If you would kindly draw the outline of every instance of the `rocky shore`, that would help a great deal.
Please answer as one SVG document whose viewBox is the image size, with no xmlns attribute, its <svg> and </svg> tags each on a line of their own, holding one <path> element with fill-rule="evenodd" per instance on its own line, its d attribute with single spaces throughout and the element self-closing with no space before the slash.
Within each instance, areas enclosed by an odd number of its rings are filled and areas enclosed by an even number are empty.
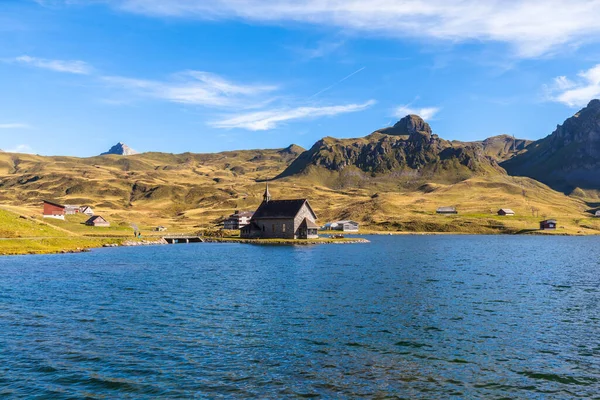
<svg viewBox="0 0 600 400">
<path fill-rule="evenodd" d="M 362 238 L 355 238 L 333 239 L 329 238 L 317 239 L 254 239 L 228 238 L 204 238 L 204 242 L 209 243 L 231 243 L 248 244 L 271 245 L 305 245 L 328 244 L 361 244 L 370 243 L 369 240 Z"/>
<path fill-rule="evenodd" d="M 168 244 L 166 240 L 163 238 L 156 240 L 140 240 L 142 241 L 129 240 L 125 241 L 120 244 L 106 244 L 102 246 L 104 247 L 130 247 L 143 246 L 160 245 L 164 245 Z"/>
</svg>

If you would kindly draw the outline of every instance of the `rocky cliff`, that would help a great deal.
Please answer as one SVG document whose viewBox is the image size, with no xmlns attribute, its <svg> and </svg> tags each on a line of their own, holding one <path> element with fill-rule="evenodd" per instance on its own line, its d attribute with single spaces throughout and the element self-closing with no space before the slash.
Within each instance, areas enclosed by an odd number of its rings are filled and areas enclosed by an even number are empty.
<svg viewBox="0 0 600 400">
<path fill-rule="evenodd" d="M 401 178 L 402 182 L 413 185 L 423 181 L 454 183 L 468 178 L 474 175 L 493 171 L 499 173 L 503 173 L 494 160 L 485 154 L 485 147 L 481 144 L 464 143 L 460 142 L 453 143 L 443 139 L 432 133 L 431 127 L 417 115 L 410 115 L 403 118 L 392 127 L 381 129 L 363 138 L 353 139 L 337 139 L 330 137 L 323 138 L 314 144 L 311 149 L 301 154 L 279 177 L 287 177 L 301 174 L 308 175 L 317 173 L 315 169 L 323 169 L 335 173 L 339 173 L 351 171 L 373 177 L 387 176 L 391 179 Z"/>
<path fill-rule="evenodd" d="M 528 176 L 547 184 L 558 190 L 570 193 L 578 188 L 586 190 L 600 190 L 600 100 L 592 100 L 589 104 L 556 128 L 552 134 L 527 146 L 526 151 L 519 155 L 501 164 L 512 175 Z"/>
</svg>

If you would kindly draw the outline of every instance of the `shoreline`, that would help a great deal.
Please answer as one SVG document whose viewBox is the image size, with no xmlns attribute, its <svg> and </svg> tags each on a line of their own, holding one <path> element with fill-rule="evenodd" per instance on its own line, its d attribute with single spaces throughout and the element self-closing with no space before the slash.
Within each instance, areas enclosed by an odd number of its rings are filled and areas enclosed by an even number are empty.
<svg viewBox="0 0 600 400">
<path fill-rule="evenodd" d="M 103 248 L 150 246 L 160 246 L 169 244 L 162 237 L 150 236 L 143 240 L 132 240 L 124 237 L 96 238 L 81 236 L 83 237 L 61 238 L 44 237 L 36 238 L 6 238 L 0 239 L 0 256 L 68 254 L 89 252 L 94 249 Z M 266 246 L 297 245 L 302 246 L 324 244 L 363 244 L 370 243 L 368 239 L 355 237 L 358 236 L 441 236 L 445 235 L 482 236 L 516 236 L 520 235 L 537 236 L 571 236 L 575 237 L 590 236 L 599 236 L 600 233 L 573 233 L 557 231 L 545 231 L 534 230 L 525 232 L 497 233 L 440 232 L 374 231 L 343 233 L 346 238 L 340 239 L 325 237 L 332 234 L 337 234 L 341 232 L 330 232 L 324 233 L 322 238 L 316 239 L 243 239 L 236 237 L 227 237 L 223 238 L 209 237 L 203 237 L 204 243 L 223 243 L 250 244 Z"/>
<path fill-rule="evenodd" d="M 336 239 L 330 238 L 308 239 L 252 239 L 230 238 L 204 238 L 204 243 L 229 243 L 244 244 L 267 245 L 307 245 L 330 244 L 363 244 L 370 243 L 369 240 L 362 238 L 350 238 Z"/>
</svg>

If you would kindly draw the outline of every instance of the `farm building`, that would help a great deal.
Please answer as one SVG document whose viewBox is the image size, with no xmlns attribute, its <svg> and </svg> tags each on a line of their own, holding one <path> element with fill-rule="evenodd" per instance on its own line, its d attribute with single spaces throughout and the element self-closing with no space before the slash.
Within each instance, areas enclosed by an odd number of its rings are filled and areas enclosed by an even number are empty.
<svg viewBox="0 0 600 400">
<path fill-rule="evenodd" d="M 240 211 L 242 212 L 236 210 L 233 214 L 228 217 L 223 223 L 224 229 L 229 230 L 238 230 L 249 224 L 254 212 L 248 211 Z"/>
<path fill-rule="evenodd" d="M 439 207 L 436 211 L 437 214 L 458 214 L 458 213 L 455 207 Z"/>
<path fill-rule="evenodd" d="M 269 190 L 268 184 L 263 197 L 263 201 L 252 217 L 249 224 L 241 228 L 241 238 L 271 238 L 294 239 L 307 239 L 318 238 L 318 227 L 315 221 L 317 218 L 307 199 L 277 200 L 272 200 Z"/>
<path fill-rule="evenodd" d="M 102 217 L 100 216 L 93 216 L 88 219 L 85 223 L 85 225 L 89 226 L 102 227 L 109 227 L 110 223 Z"/>
<path fill-rule="evenodd" d="M 60 219 L 64 220 L 65 212 L 65 206 L 52 202 L 44 200 L 43 203 L 43 218 L 51 218 Z"/>
<path fill-rule="evenodd" d="M 500 216 L 514 216 L 515 214 L 516 213 L 512 210 L 507 208 L 502 208 L 496 213 Z"/>
<path fill-rule="evenodd" d="M 359 228 L 359 223 L 355 221 L 347 220 L 341 220 L 343 221 L 330 222 L 324 225 L 323 228 L 325 230 L 336 230 L 346 232 L 358 232 Z"/>
<path fill-rule="evenodd" d="M 74 205 L 65 205 L 65 215 L 71 215 L 78 214 L 80 211 L 80 206 Z"/>
<path fill-rule="evenodd" d="M 88 206 L 83 206 L 81 207 L 80 208 L 80 213 L 90 216 L 93 216 L 94 214 L 94 212 L 92 208 Z"/>
<path fill-rule="evenodd" d="M 550 220 L 545 220 L 540 222 L 540 230 L 555 230 L 557 226 L 557 221 L 553 219 L 548 219 Z"/>
</svg>

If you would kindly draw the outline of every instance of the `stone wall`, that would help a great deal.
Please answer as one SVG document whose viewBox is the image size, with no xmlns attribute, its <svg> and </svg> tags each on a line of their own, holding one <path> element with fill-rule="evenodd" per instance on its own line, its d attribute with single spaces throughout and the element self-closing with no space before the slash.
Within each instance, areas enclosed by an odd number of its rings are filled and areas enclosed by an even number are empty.
<svg viewBox="0 0 600 400">
<path fill-rule="evenodd" d="M 258 221 L 255 221 L 260 228 L 265 228 L 263 232 L 258 237 L 265 238 L 270 238 L 295 239 L 295 229 L 297 229 L 294 225 L 294 219 L 262 219 Z M 283 228 L 285 224 L 285 233 Z M 275 228 L 273 231 L 273 227 Z"/>
</svg>

